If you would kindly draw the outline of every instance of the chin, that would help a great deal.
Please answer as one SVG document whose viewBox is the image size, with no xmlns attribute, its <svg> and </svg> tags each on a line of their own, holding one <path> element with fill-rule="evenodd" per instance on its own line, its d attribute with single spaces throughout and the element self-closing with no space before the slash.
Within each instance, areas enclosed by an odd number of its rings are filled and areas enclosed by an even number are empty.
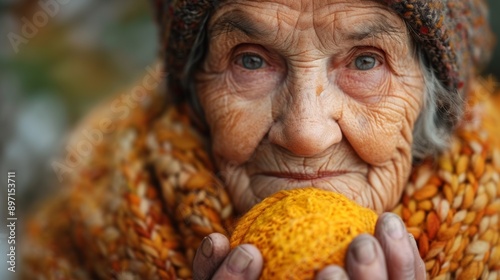
<svg viewBox="0 0 500 280">
<path fill-rule="evenodd" d="M 236 209 L 242 215 L 258 203 L 277 192 L 284 190 L 311 187 L 342 194 L 361 205 L 370 208 L 379 212 L 370 198 L 373 189 L 367 181 L 366 174 L 351 172 L 344 172 L 340 174 L 313 177 L 307 179 L 308 175 L 299 175 L 295 174 L 289 177 L 266 174 L 255 174 L 250 176 L 241 174 L 240 172 L 236 172 L 235 176 L 227 179 L 225 183 L 228 188 Z"/>
</svg>

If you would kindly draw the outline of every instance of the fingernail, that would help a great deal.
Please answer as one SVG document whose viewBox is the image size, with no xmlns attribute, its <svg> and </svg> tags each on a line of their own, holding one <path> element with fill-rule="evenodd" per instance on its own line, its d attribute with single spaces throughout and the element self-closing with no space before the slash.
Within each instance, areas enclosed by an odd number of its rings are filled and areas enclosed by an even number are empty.
<svg viewBox="0 0 500 280">
<path fill-rule="evenodd" d="M 401 239 L 404 235 L 404 230 L 403 225 L 399 219 L 396 217 L 391 215 L 385 219 L 384 228 L 385 230 L 389 235 L 392 239 L 397 239 L 397 240 Z"/>
<path fill-rule="evenodd" d="M 364 238 L 362 239 L 357 241 L 357 242 L 354 246 L 354 256 L 357 262 L 361 263 L 362 264 L 368 264 L 372 263 L 375 259 L 376 254 L 375 252 L 375 248 L 373 243 L 370 239 Z"/>
<path fill-rule="evenodd" d="M 210 258 L 212 256 L 213 250 L 213 243 L 210 237 L 206 236 L 208 237 L 205 237 L 202 243 L 201 248 L 202 253 L 206 258 Z"/>
<path fill-rule="evenodd" d="M 253 258 L 249 253 L 242 248 L 241 247 L 237 247 L 232 253 L 228 262 L 228 269 L 234 273 L 243 273 L 248 266 L 252 262 Z"/>
</svg>

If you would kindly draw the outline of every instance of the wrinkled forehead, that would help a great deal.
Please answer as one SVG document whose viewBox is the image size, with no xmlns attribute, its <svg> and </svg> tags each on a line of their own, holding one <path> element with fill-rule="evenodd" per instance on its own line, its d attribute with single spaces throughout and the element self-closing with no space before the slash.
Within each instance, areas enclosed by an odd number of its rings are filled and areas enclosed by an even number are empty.
<svg viewBox="0 0 500 280">
<path fill-rule="evenodd" d="M 312 11 L 316 9 L 328 7 L 329 5 L 346 4 L 352 4 L 358 2 L 364 2 L 381 3 L 386 6 L 388 6 L 379 0 L 240 0 L 232 1 L 227 0 L 223 1 L 219 1 L 219 6 L 222 6 L 226 4 L 237 3 L 245 3 L 243 2 L 252 3 L 272 3 L 277 5 L 286 6 L 296 11 L 308 12 Z"/>
<path fill-rule="evenodd" d="M 284 13 L 288 12 L 293 13 L 299 12 L 304 13 L 319 13 L 323 12 L 326 13 L 331 12 L 332 9 L 340 9 L 343 7 L 350 7 L 354 8 L 359 7 L 375 7 L 384 9 L 392 12 L 393 10 L 389 8 L 387 4 L 380 0 L 243 0 L 229 1 L 229 0 L 216 2 L 216 10 L 228 5 L 244 5 L 249 7 L 256 6 L 262 6 L 262 5 L 279 7 L 281 12 Z"/>
<path fill-rule="evenodd" d="M 348 25 L 353 21 L 375 21 L 392 29 L 405 27 L 402 19 L 391 9 L 379 1 L 365 0 L 277 0 L 270 1 L 257 0 L 240 0 L 236 1 L 223 1 L 217 8 L 212 16 L 212 24 L 221 17 L 235 21 L 242 16 L 242 21 L 249 17 L 253 17 L 257 25 L 260 21 L 283 22 L 290 24 L 294 24 L 294 28 L 299 29 L 312 24 L 319 26 L 326 24 L 333 24 Z"/>
<path fill-rule="evenodd" d="M 273 37 L 275 32 L 293 32 L 314 29 L 318 36 L 339 40 L 362 40 L 366 38 L 383 37 L 391 38 L 401 42 L 408 43 L 409 35 L 404 21 L 392 10 L 380 2 L 365 0 L 302 0 L 298 1 L 286 0 L 265 1 L 261 0 L 246 0 L 242 1 L 227 1 L 221 4 L 213 15 L 209 23 L 209 29 L 210 35 L 215 36 L 222 33 L 239 32 L 247 36 L 257 38 Z"/>
</svg>

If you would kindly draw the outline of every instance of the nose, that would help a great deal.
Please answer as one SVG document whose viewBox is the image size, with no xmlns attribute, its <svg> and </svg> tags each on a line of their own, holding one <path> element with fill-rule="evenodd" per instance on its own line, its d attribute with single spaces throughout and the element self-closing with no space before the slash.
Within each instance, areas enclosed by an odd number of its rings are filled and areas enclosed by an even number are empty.
<svg viewBox="0 0 500 280">
<path fill-rule="evenodd" d="M 317 90 L 325 88 L 321 82 L 310 82 L 303 79 L 298 79 L 297 83 L 295 83 L 288 88 L 287 97 L 280 103 L 285 105 L 279 106 L 278 113 L 275 119 L 276 120 L 269 132 L 269 138 L 270 142 L 283 148 L 295 155 L 305 157 L 311 157 L 323 152 L 333 145 L 341 141 L 342 137 L 342 132 L 335 118 L 333 110 L 336 106 L 331 103 L 332 98 L 323 96 L 329 92 L 322 91 L 318 94 Z"/>
</svg>

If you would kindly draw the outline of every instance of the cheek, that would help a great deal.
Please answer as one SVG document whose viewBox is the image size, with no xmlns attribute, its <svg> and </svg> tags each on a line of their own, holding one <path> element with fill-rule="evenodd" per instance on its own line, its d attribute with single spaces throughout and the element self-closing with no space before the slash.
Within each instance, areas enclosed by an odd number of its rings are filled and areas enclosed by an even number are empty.
<svg viewBox="0 0 500 280">
<path fill-rule="evenodd" d="M 407 101 L 398 96 L 406 93 L 397 91 L 399 90 L 392 85 L 389 78 L 377 85 L 377 88 L 371 88 L 370 92 L 377 91 L 376 95 L 371 94 L 363 96 L 363 100 L 369 99 L 370 102 L 363 103 L 358 99 L 350 98 L 347 104 L 348 109 L 344 110 L 342 118 L 339 122 L 344 134 L 353 147 L 361 158 L 370 164 L 379 165 L 386 163 L 395 157 L 403 149 L 410 154 L 411 148 L 411 144 L 403 135 L 407 111 L 409 105 Z"/>
<path fill-rule="evenodd" d="M 414 104 L 419 103 L 423 92 L 421 77 L 417 75 L 408 75 L 414 73 L 419 73 L 418 69 L 410 68 L 416 63 L 412 62 L 406 68 L 404 75 L 395 75 L 386 67 L 379 67 L 371 71 L 353 71 L 348 69 L 338 72 L 336 76 L 337 84 L 344 94 L 347 106 L 343 110 L 342 117 L 339 121 L 343 133 L 359 156 L 368 163 L 375 165 L 382 165 L 397 157 L 402 153 L 406 156 L 411 156 L 411 148 L 412 144 L 411 131 L 416 118 L 415 109 L 419 110 L 420 106 Z M 405 80 L 414 86 L 408 86 Z"/>
<path fill-rule="evenodd" d="M 211 62 L 224 65 L 219 70 L 215 71 L 210 70 L 209 65 L 205 65 L 204 72 L 197 74 L 197 91 L 200 102 L 204 110 L 206 119 L 211 131 L 212 147 L 215 159 L 236 164 L 241 164 L 249 160 L 267 133 L 272 123 L 272 100 L 274 93 L 278 91 L 284 74 L 284 69 L 279 59 L 275 59 L 260 48 L 252 46 L 243 46 L 235 54 L 250 52 L 263 58 L 264 62 L 260 68 L 252 70 L 242 67 L 240 56 L 226 60 L 230 62 Z"/>
<path fill-rule="evenodd" d="M 221 115 L 218 119 L 210 124 L 213 142 L 213 151 L 215 156 L 226 161 L 239 165 L 249 160 L 267 132 L 271 122 L 270 107 L 267 103 L 262 101 L 252 102 L 236 102 L 232 105 L 223 109 L 225 115 Z"/>
<path fill-rule="evenodd" d="M 345 135 L 359 156 L 368 163 L 376 165 L 380 165 L 385 163 L 392 159 L 395 155 L 400 138 L 400 123 L 396 121 L 397 122 L 390 123 L 386 121 L 381 122 L 382 118 L 373 114 L 369 115 L 360 114 L 347 116 L 345 117 L 351 121 L 346 121 L 345 126 L 350 127 L 345 130 Z"/>
<path fill-rule="evenodd" d="M 343 131 L 346 137 L 358 155 L 365 161 L 371 164 L 380 165 L 389 161 L 394 155 L 395 149 L 399 141 L 399 131 L 397 122 L 394 124 L 386 123 L 382 125 L 372 116 L 367 116 L 363 114 L 349 114 L 344 115 L 345 120 L 341 121 L 341 127 L 346 127 Z"/>
<path fill-rule="evenodd" d="M 243 86 L 241 81 L 235 83 L 235 78 L 231 73 L 227 73 L 219 75 L 199 75 L 197 91 L 202 106 L 205 113 L 206 120 L 210 128 L 212 143 L 212 148 L 214 155 L 218 161 L 230 162 L 233 164 L 239 165 L 249 160 L 266 134 L 272 122 L 271 109 L 271 104 L 272 88 L 261 82 L 259 86 L 249 86 L 255 84 L 245 80 L 247 86 Z M 246 79 L 243 77 L 238 77 L 238 79 Z"/>
<path fill-rule="evenodd" d="M 390 80 L 391 76 L 388 70 L 384 67 L 379 67 L 371 71 L 355 71 L 348 69 L 344 69 L 338 72 L 336 76 L 337 85 L 342 91 L 347 101 L 339 123 L 345 136 L 361 158 L 371 164 L 381 164 L 386 162 L 391 159 L 394 155 L 395 148 L 398 141 L 398 136 L 401 125 L 400 123 L 402 104 L 391 104 L 389 95 L 391 88 Z"/>
</svg>

